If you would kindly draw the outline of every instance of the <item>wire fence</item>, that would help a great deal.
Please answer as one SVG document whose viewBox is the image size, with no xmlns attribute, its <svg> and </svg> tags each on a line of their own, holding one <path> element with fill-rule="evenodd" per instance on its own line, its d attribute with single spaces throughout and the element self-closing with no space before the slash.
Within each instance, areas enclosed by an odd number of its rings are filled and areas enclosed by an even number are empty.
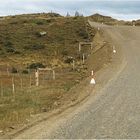
<svg viewBox="0 0 140 140">
<path fill-rule="evenodd" d="M 0 68 L 0 97 L 13 96 L 14 98 L 15 94 L 17 94 L 21 92 L 29 92 L 36 87 L 36 81 L 35 70 L 29 70 L 31 71 L 27 74 L 24 74 L 19 71 L 17 72 L 19 73 L 14 73 L 14 74 L 7 70 L 8 69 L 10 70 L 10 68 L 6 68 L 4 70 L 4 65 L 3 68 Z M 46 71 L 39 71 L 39 72 L 38 83 L 39 81 L 38 87 L 42 86 L 49 87 L 53 87 L 64 84 L 68 81 L 76 79 L 76 76 L 78 80 L 79 79 L 81 78 L 81 73 L 78 71 L 76 71 L 74 70 L 72 64 L 71 67 L 67 68 L 60 69 L 56 69 L 54 70 L 55 74 L 55 78 L 54 79 L 54 75 L 53 71 L 50 70 Z"/>
<path fill-rule="evenodd" d="M 79 61 L 75 62 L 77 61 L 74 59 L 71 61 L 69 66 L 65 68 L 59 68 L 48 70 L 43 70 L 39 71 L 39 75 L 37 78 L 36 74 L 36 70 L 32 70 L 30 69 L 29 68 L 28 73 L 23 73 L 24 70 L 20 67 L 15 73 L 11 73 L 12 69 L 13 68 L 8 65 L 0 65 L 0 97 L 10 97 L 15 98 L 16 95 L 20 93 L 27 92 L 25 93 L 29 92 L 29 93 L 36 88 L 41 86 L 44 87 L 53 88 L 64 85 L 69 81 L 75 80 L 77 82 L 84 77 L 88 76 L 87 75 L 86 71 L 86 66 L 85 64 L 87 59 L 91 52 L 92 47 L 84 47 L 80 45 L 79 55 L 76 56 L 79 56 Z M 87 51 L 84 50 L 87 49 Z M 82 68 L 82 73 L 81 71 Z"/>
</svg>

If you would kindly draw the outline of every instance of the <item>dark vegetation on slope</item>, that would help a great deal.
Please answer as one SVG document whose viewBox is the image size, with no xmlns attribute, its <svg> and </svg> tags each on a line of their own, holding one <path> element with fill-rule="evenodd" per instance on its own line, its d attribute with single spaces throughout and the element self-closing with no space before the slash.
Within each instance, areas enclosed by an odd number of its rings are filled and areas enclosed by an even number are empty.
<svg viewBox="0 0 140 140">
<path fill-rule="evenodd" d="M 86 21 L 84 17 L 71 17 L 65 18 L 57 14 L 53 14 L 49 13 L 51 14 L 43 14 L 27 15 L 15 16 L 9 17 L 4 20 L 0 21 L 0 56 L 1 60 L 3 58 L 7 61 L 8 60 L 11 64 L 13 59 L 14 59 L 13 65 L 16 61 L 18 65 L 26 66 L 34 62 L 40 62 L 47 66 L 51 66 L 51 61 L 54 59 L 58 59 L 62 62 L 65 56 L 70 56 L 75 57 L 77 54 L 78 47 L 78 43 L 81 41 L 91 41 L 93 37 L 94 34 L 90 35 L 89 34 L 86 27 Z M 7 60 L 6 59 L 5 57 L 7 57 Z"/>
</svg>

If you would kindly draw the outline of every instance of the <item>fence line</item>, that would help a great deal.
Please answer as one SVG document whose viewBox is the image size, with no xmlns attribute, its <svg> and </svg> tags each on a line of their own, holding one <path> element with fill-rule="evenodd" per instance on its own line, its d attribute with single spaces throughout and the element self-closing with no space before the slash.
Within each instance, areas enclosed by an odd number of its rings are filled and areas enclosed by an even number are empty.
<svg viewBox="0 0 140 140">
<path fill-rule="evenodd" d="M 41 72 L 33 70 L 31 70 L 27 73 L 29 74 L 22 74 L 22 69 L 20 68 L 21 69 L 16 72 L 19 72 L 14 74 L 10 73 L 10 72 L 12 68 L 9 67 L 9 65 L 3 66 L 1 64 L 0 69 L 0 96 L 3 97 L 7 95 L 9 95 L 13 97 L 14 100 L 16 96 L 16 95 L 19 92 L 23 92 L 21 93 L 28 91 L 31 93 L 32 89 L 33 88 L 37 86 L 45 86 L 49 83 L 56 84 L 54 83 L 59 83 L 65 76 L 65 79 L 70 80 L 71 80 L 71 76 L 73 76 L 80 72 L 79 69 L 83 69 L 84 68 L 83 65 L 85 65 L 87 57 L 88 56 L 89 56 L 91 52 L 87 54 L 87 53 L 82 51 L 85 51 L 81 48 L 82 44 L 87 44 L 91 45 L 91 48 L 88 47 L 90 51 L 92 48 L 93 43 L 89 43 L 81 42 L 79 45 L 79 50 L 80 52 L 79 56 L 79 60 L 76 61 L 74 58 L 71 62 L 71 66 L 70 64 L 69 67 L 61 69 L 51 69 L 51 73 L 50 71 L 45 71 Z M 75 72 L 76 70 L 77 72 L 77 73 Z"/>
</svg>

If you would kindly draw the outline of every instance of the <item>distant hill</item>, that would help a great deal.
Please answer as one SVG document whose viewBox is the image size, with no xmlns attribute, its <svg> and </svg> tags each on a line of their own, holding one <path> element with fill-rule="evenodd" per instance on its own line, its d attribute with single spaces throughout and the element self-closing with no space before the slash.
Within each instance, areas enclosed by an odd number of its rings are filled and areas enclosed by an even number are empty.
<svg viewBox="0 0 140 140">
<path fill-rule="evenodd" d="M 109 16 L 104 16 L 97 13 L 97 14 L 92 15 L 88 17 L 91 21 L 103 23 L 109 25 L 128 25 L 132 26 L 133 25 L 132 21 L 128 21 L 120 20 L 115 19 Z M 135 22 L 138 23 L 135 25 L 139 25 L 139 21 Z"/>
<path fill-rule="evenodd" d="M 104 16 L 97 13 L 88 17 L 97 22 L 116 22 L 117 20 L 113 18 L 108 16 Z"/>
</svg>

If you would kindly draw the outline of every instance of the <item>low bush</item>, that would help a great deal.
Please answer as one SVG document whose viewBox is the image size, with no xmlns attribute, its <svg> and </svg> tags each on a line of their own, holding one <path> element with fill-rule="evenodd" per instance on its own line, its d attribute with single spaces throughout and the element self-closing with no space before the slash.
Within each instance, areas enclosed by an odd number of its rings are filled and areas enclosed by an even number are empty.
<svg viewBox="0 0 140 140">
<path fill-rule="evenodd" d="M 44 68 L 45 68 L 45 64 L 44 66 L 42 63 L 36 62 L 38 63 L 33 63 L 28 66 L 28 67 L 26 68 L 31 69 Z"/>
<path fill-rule="evenodd" d="M 12 67 L 11 72 L 12 73 L 18 73 L 18 70 L 14 67 Z"/>
<path fill-rule="evenodd" d="M 31 50 L 31 51 L 43 49 L 45 48 L 45 45 L 39 44 L 35 44 L 31 46 L 25 46 L 24 49 Z"/>
<path fill-rule="evenodd" d="M 79 36 L 80 36 L 84 39 L 88 39 L 88 33 L 83 29 L 79 29 L 77 32 Z"/>
<path fill-rule="evenodd" d="M 64 50 L 63 49 L 61 53 L 63 56 L 67 56 L 68 55 L 68 51 L 65 49 Z"/>
<path fill-rule="evenodd" d="M 37 21 L 36 24 L 39 25 L 43 25 L 45 23 L 42 21 Z"/>
<path fill-rule="evenodd" d="M 35 44 L 37 45 L 34 45 L 30 48 L 33 50 L 37 50 L 44 49 L 45 46 L 40 44 Z"/>
<path fill-rule="evenodd" d="M 64 62 L 69 64 L 73 62 L 74 58 L 70 56 L 68 56 L 64 61 Z"/>
<path fill-rule="evenodd" d="M 25 70 L 22 71 L 23 74 L 28 74 L 29 72 L 29 71 L 25 69 Z"/>
</svg>

